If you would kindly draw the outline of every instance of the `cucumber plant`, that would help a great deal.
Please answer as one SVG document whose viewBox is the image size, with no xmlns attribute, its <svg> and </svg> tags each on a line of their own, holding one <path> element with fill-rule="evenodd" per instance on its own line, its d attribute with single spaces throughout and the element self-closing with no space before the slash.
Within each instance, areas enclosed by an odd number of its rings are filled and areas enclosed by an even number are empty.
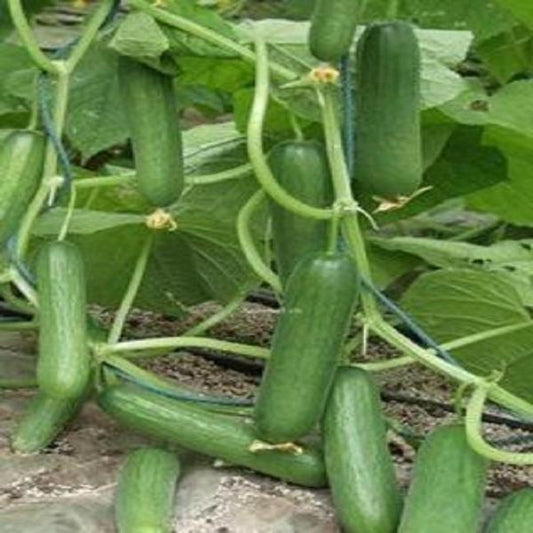
<svg viewBox="0 0 533 533">
<path fill-rule="evenodd" d="M 509 376 L 481 376 L 460 365 L 446 350 L 489 339 L 497 328 L 442 346 L 425 333 L 375 286 L 363 221 L 378 229 L 366 198 L 369 192 L 397 209 L 419 193 L 423 176 L 419 34 L 409 24 L 395 20 L 370 24 L 360 37 L 355 55 L 350 56 L 357 25 L 367 6 L 353 1 L 317 1 L 307 45 L 316 59 L 330 64 L 315 66 L 283 47 L 276 48 L 277 60 L 271 58 L 262 32 L 254 32 L 253 48 L 244 34 L 200 6 L 194 15 L 142 0 L 129 0 L 134 19 L 106 53 L 111 66 L 115 65 L 125 124 L 114 124 L 112 145 L 128 130 L 133 150 L 132 169 L 123 169 L 112 150 L 102 176 L 74 179 L 66 140 L 76 149 L 77 124 L 68 122 L 70 88 L 76 91 L 75 69 L 103 28 L 112 34 L 116 0 L 101 0 L 79 39 L 52 58 L 39 48 L 19 0 L 7 1 L 19 38 L 40 73 L 28 128 L 3 134 L 0 149 L 0 285 L 9 304 L 36 317 L 27 325 L 39 328 L 38 393 L 12 437 L 12 449 L 22 453 L 36 452 L 51 442 L 81 406 L 89 390 L 96 390 L 98 405 L 119 422 L 148 436 L 302 486 L 323 487 L 329 483 L 340 521 L 348 532 L 425 531 L 428 523 L 443 530 L 473 531 L 477 526 L 489 459 L 516 464 L 533 464 L 533 455 L 496 449 L 482 438 L 482 413 L 488 399 L 531 419 L 532 404 L 508 388 Z M 418 362 L 472 391 L 464 424 L 440 428 L 423 443 L 401 519 L 402 503 L 387 442 L 377 385 L 369 378 L 368 369 L 377 370 Z M 173 385 L 124 359 L 189 347 L 223 351 L 267 361 L 257 397 L 253 402 L 202 396 Z M 255 85 L 250 108 L 239 114 L 241 134 L 217 143 L 216 169 L 245 144 L 249 163 L 201 176 L 193 163 L 199 152 L 184 151 L 177 98 L 213 105 L 212 94 L 197 89 L 208 77 L 217 87 L 217 109 L 243 111 L 243 93 L 232 104 L 225 93 L 231 83 L 215 69 L 216 61 L 235 67 L 240 59 L 255 68 Z M 120 474 L 115 517 L 120 530 L 169 530 L 173 509 L 172 501 L 179 465 L 175 457 L 157 448 L 131 454 Z M 211 295 L 229 297 L 227 306 L 181 336 L 127 340 L 121 338 L 130 308 L 143 305 L 154 284 L 155 274 L 175 273 L 172 283 L 157 282 L 160 296 L 183 308 L 180 297 L 194 277 L 193 301 L 205 300 Z M 275 292 L 282 305 L 270 349 L 200 336 L 235 310 L 250 288 L 239 286 L 239 272 L 246 269 L 237 246 L 237 239 L 251 270 Z M 87 292 L 95 293 L 93 250 L 108 230 L 115 236 L 113 252 L 119 256 L 141 242 L 138 258 L 128 255 L 132 273 L 109 332 L 87 332 Z M 364 363 L 366 370 L 353 366 L 345 340 L 353 322 L 404 354 L 403 359 Z M 453 143 L 439 149 L 441 131 L 458 111 L 451 105 L 426 114 L 437 131 L 423 154 L 453 166 Z M 504 505 L 493 522 L 494 532 L 528 521 L 528 494 Z M 268 197 L 268 209 L 262 213 L 272 227 L 262 254 L 253 215 Z M 264 132 L 267 120 L 288 109 L 296 140 L 284 128 Z M 387 321 L 381 303 L 429 346 L 414 341 Z M 180 64 L 186 82 L 181 85 L 165 72 L 168 59 Z M 357 121 L 350 110 L 351 63 L 355 65 Z M 338 89 L 337 63 L 342 63 L 344 101 Z M 355 153 L 355 183 L 350 180 L 347 161 Z M 56 189 L 64 184 L 67 194 L 56 207 Z M 114 272 L 117 279 L 102 291 L 121 285 L 122 272 Z M 356 140 L 341 133 L 356 124 Z M 216 251 L 205 255 L 201 240 L 209 242 Z M 137 36 L 130 29 L 141 20 L 144 25 Z M 237 218 L 237 233 L 226 232 Z M 190 77 L 193 63 L 202 75 Z M 240 287 L 236 297 L 225 285 Z M 107 262 L 114 266 L 117 258 L 110 253 Z M 226 141 L 234 151 L 219 150 Z M 231 235 L 222 247 L 220 235 Z M 208 204 L 210 224 L 203 218 Z M 135 197 L 133 180 L 142 198 Z"/>
</svg>

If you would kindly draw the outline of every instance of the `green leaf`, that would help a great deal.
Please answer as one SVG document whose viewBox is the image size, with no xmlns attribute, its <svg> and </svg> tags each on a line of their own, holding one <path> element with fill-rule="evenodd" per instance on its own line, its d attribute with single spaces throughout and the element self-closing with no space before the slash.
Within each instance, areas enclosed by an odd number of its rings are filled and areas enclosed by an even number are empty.
<svg viewBox="0 0 533 533">
<path fill-rule="evenodd" d="M 126 17 L 119 27 L 109 44 L 109 46 L 120 54 L 132 57 L 141 58 L 149 58 L 153 59 L 158 58 L 169 49 L 170 45 L 168 39 L 152 17 L 142 12 L 134 12 Z"/>
<path fill-rule="evenodd" d="M 432 266 L 443 268 L 469 268 L 473 270 L 486 272 L 497 275 L 508 283 L 513 285 L 520 296 L 524 305 L 533 306 L 533 286 L 531 282 L 533 278 L 533 240 L 507 241 L 502 241 L 490 246 L 483 246 L 460 242 L 453 242 L 427 238 L 405 237 L 397 237 L 389 239 L 372 238 L 371 242 L 389 251 L 399 251 L 412 254 L 422 259 Z"/>
<path fill-rule="evenodd" d="M 376 287 L 382 289 L 386 288 L 403 275 L 411 271 L 421 263 L 419 259 L 411 255 L 397 252 L 391 252 L 377 246 L 370 244 L 367 248 L 368 257 L 370 262 L 372 277 L 372 281 Z"/>
<path fill-rule="evenodd" d="M 8 88 L 7 83 L 12 75 L 16 72 L 30 68 L 33 64 L 31 58 L 23 47 L 8 44 L 0 43 L 0 115 L 4 115 L 10 113 L 27 111 L 28 107 L 24 100 L 13 94 Z M 32 79 L 34 79 L 34 73 L 32 69 Z"/>
<path fill-rule="evenodd" d="M 176 231 L 161 231 L 157 234 L 153 251 L 135 304 L 139 307 L 172 315 L 181 315 L 186 307 L 209 300 L 229 301 L 245 286 L 254 285 L 257 281 L 241 251 L 236 232 L 236 217 L 243 204 L 257 188 L 255 180 L 246 177 L 238 180 L 188 188 L 181 199 L 169 209 L 177 224 Z M 145 224 L 145 216 L 151 211 L 134 189 L 125 186 L 102 190 L 92 204 L 91 209 L 78 209 L 74 211 L 68 238 L 80 246 L 86 263 L 89 297 L 90 302 L 113 307 L 121 301 L 138 256 L 149 231 Z M 35 235 L 40 238 L 54 238 L 63 224 L 65 208 L 55 208 L 41 216 L 35 227 Z M 258 237 L 263 234 L 263 223 L 254 226 L 258 231 Z"/>
<path fill-rule="evenodd" d="M 236 35 L 232 26 L 228 23 L 213 10 L 207 8 L 200 5 L 194 0 L 167 0 L 165 7 L 167 11 L 188 20 L 192 21 L 212 30 L 221 35 L 230 39 L 236 40 Z M 235 57 L 234 53 L 213 45 L 204 40 L 170 26 L 161 23 L 160 26 L 167 36 L 173 53 L 182 56 Z"/>
<path fill-rule="evenodd" d="M 510 11 L 514 17 L 522 22 L 531 28 L 533 28 L 533 3 L 529 0 L 496 0 L 501 6 L 503 8 Z"/>
<path fill-rule="evenodd" d="M 499 34 L 478 44 L 476 48 L 477 53 L 483 61 L 488 67 L 492 75 L 501 83 L 505 83 L 517 74 L 526 73 L 533 67 L 533 36 L 531 31 L 522 26 L 515 26 L 506 31 Z"/>
<path fill-rule="evenodd" d="M 522 306 L 520 296 L 513 285 L 496 274 L 462 269 L 449 269 L 425 274 L 419 277 L 404 295 L 401 302 L 402 307 L 439 343 L 446 342 L 501 327 L 530 322 L 529 314 Z M 531 387 L 531 375 L 533 375 L 533 326 L 524 329 L 482 341 L 452 351 L 453 356 L 469 370 L 480 375 L 488 375 L 494 369 L 505 369 L 505 378 L 500 384 L 511 392 L 533 403 L 533 391 Z"/>
<path fill-rule="evenodd" d="M 111 146 L 125 142 L 128 135 L 128 129 L 118 84 L 117 69 L 117 55 L 101 43 L 94 43 L 80 63 L 74 74 L 69 101 L 69 111 L 67 117 L 66 131 L 69 138 L 76 149 L 80 150 L 82 157 L 86 159 Z"/>
</svg>

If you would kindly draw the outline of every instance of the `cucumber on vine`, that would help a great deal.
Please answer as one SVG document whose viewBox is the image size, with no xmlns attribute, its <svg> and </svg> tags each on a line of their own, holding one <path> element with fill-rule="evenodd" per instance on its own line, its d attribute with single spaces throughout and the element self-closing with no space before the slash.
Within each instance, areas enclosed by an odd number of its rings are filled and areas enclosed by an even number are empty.
<svg viewBox="0 0 533 533">
<path fill-rule="evenodd" d="M 432 533 L 470 533 L 478 531 L 489 463 L 485 458 L 475 453 L 468 444 L 464 426 L 459 424 L 437 428 L 424 442 L 418 452 L 415 464 L 413 479 L 406 499 L 405 506 L 398 533 L 426 533 L 430 524 Z"/>
<path fill-rule="evenodd" d="M 324 409 L 358 297 L 358 274 L 352 257 L 344 253 L 322 253 L 304 257 L 288 279 L 283 307 L 275 329 L 269 360 L 261 383 L 254 413 L 254 417 L 259 437 L 273 443 L 291 442 L 308 434 L 318 423 Z"/>
<path fill-rule="evenodd" d="M 324 417 L 324 450 L 327 474 L 336 511 L 345 532 L 352 533 L 393 533 L 397 531 L 402 507 L 402 496 L 396 479 L 394 466 L 387 442 L 387 434 L 378 387 L 370 375 L 364 370 L 351 367 L 341 367 L 337 372 Z"/>
<path fill-rule="evenodd" d="M 311 445 L 303 447 L 302 453 L 296 454 L 275 450 L 252 451 L 253 444 L 258 441 L 253 426 L 249 421 L 224 414 L 215 413 L 187 402 L 171 400 L 153 392 L 149 392 L 130 385 L 120 385 L 105 388 L 97 399 L 101 408 L 120 422 L 129 427 L 161 440 L 179 445 L 189 449 L 293 483 L 311 487 L 323 487 L 327 483 L 321 451 L 316 447 Z"/>
<path fill-rule="evenodd" d="M 63 241 L 54 241 L 44 245 L 38 255 L 36 268 L 39 303 L 39 355 L 37 367 L 37 379 L 39 388 L 44 394 L 57 399 L 77 399 L 84 393 L 90 377 L 91 364 L 88 344 L 86 302 L 86 284 L 83 259 L 77 245 Z"/>
<path fill-rule="evenodd" d="M 176 485 L 180 472 L 180 465 L 175 454 L 156 448 L 143 448 L 130 453 L 120 471 L 116 492 L 115 507 L 116 522 L 119 533 L 137 533 L 144 532 L 171 533 Z"/>
<path fill-rule="evenodd" d="M 329 207 L 333 201 L 333 192 L 330 173 L 324 146 L 314 141 L 288 141 L 275 146 L 270 155 L 270 164 L 274 175 L 279 184 L 289 193 L 301 201 L 316 207 Z M 270 200 L 270 209 L 275 256 L 275 260 L 279 276 L 284 284 L 299 261 L 308 254 L 327 250 L 329 222 L 302 217 L 286 209 L 273 200 Z"/>
<path fill-rule="evenodd" d="M 498 506 L 495 514 L 490 521 L 485 533 L 529 533 L 533 527 L 533 488 L 529 487 L 517 491 L 512 493 L 503 499 Z"/>
<path fill-rule="evenodd" d="M 72 418 L 77 414 L 83 403 L 84 397 L 73 399 L 58 399 L 50 397 L 40 391 L 30 402 L 11 437 L 11 446 L 14 452 L 25 454 L 29 454 L 38 452 L 53 442 Z"/>
<path fill-rule="evenodd" d="M 16 130 L 9 133 L 0 143 L 0 245 L 4 245 L 8 238 L 15 233 L 28 206 L 39 186 L 43 170 L 45 147 L 45 138 L 40 132 L 25 130 Z"/>
<path fill-rule="evenodd" d="M 412 195 L 421 184 L 423 171 L 421 139 L 420 108 L 421 103 L 420 84 L 420 54 L 418 40 L 411 25 L 405 22 L 388 22 L 369 25 L 357 44 L 356 84 L 356 155 L 357 167 L 355 181 L 361 188 L 386 199 Z"/>
<path fill-rule="evenodd" d="M 119 60 L 119 85 L 129 126 L 133 149 L 139 192 L 155 207 L 166 207 L 178 200 L 184 188 L 184 175 L 182 138 L 176 105 L 172 78 L 135 60 L 122 56 Z"/>
<path fill-rule="evenodd" d="M 358 20 L 358 14 L 359 0 L 316 0 L 312 18 L 309 39 L 309 46 L 312 54 L 318 59 L 332 63 L 338 62 L 343 55 L 348 53 L 354 41 L 356 28 Z"/>
</svg>

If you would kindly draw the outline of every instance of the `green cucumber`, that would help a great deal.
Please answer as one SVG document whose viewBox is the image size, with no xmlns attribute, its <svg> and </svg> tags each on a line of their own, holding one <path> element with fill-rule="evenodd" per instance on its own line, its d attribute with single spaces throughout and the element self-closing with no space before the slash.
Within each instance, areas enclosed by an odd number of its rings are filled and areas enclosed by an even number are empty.
<svg viewBox="0 0 533 533">
<path fill-rule="evenodd" d="M 44 136 L 38 132 L 26 130 L 16 130 L 9 133 L 0 143 L 0 246 L 4 244 L 11 235 L 16 232 L 23 216 L 26 211 L 31 200 L 38 189 L 42 175 L 46 142 Z"/>
<path fill-rule="evenodd" d="M 347 253 L 324 253 L 308 256 L 299 263 L 287 282 L 284 304 L 276 326 L 271 348 L 271 357 L 266 366 L 254 412 L 254 418 L 259 436 L 264 440 L 274 443 L 290 442 L 299 439 L 313 430 L 322 415 L 339 360 L 358 296 L 358 277 L 354 261 Z"/>
<path fill-rule="evenodd" d="M 497 509 L 487 528 L 486 533 L 530 533 L 533 528 L 533 488 L 529 487 L 515 492 L 509 495 L 502 500 Z"/>
<path fill-rule="evenodd" d="M 176 485 L 180 472 L 180 466 L 175 454 L 156 448 L 143 448 L 130 453 L 120 471 L 116 493 L 115 508 L 116 521 L 119 533 L 171 533 Z"/>
<path fill-rule="evenodd" d="M 289 193 L 298 199 L 316 207 L 329 207 L 334 200 L 330 173 L 324 147 L 319 143 L 312 141 L 290 141 L 275 145 L 270 156 L 270 164 L 274 175 L 279 184 Z M 298 262 L 307 254 L 327 250 L 329 221 L 308 219 L 295 214 L 285 209 L 271 199 L 270 208 L 275 256 L 278 273 L 284 284 Z"/>
<path fill-rule="evenodd" d="M 79 411 L 83 403 L 84 397 L 76 399 L 56 399 L 39 392 L 30 402 L 11 438 L 11 446 L 14 452 L 25 454 L 36 453 L 52 443 L 70 421 Z"/>
<path fill-rule="evenodd" d="M 88 344 L 86 306 L 86 290 L 83 259 L 77 246 L 71 243 L 55 241 L 43 246 L 39 253 L 36 266 L 39 304 L 39 355 L 37 367 L 37 379 L 40 390 L 49 396 L 59 399 L 75 399 L 82 395 L 89 381 L 90 369 L 90 360 Z"/>
<path fill-rule="evenodd" d="M 317 59 L 333 63 L 338 62 L 343 55 L 348 53 L 354 41 L 356 28 L 358 20 L 359 4 L 358 0 L 316 0 L 310 28 L 309 45 L 311 52 Z"/>
<path fill-rule="evenodd" d="M 301 454 L 293 454 L 275 450 L 255 452 L 250 451 L 250 446 L 257 441 L 253 426 L 246 420 L 212 412 L 185 402 L 170 400 L 155 393 L 146 391 L 131 385 L 123 385 L 106 388 L 98 397 L 98 402 L 101 408 L 124 425 L 162 440 L 174 443 L 189 449 L 293 483 L 313 487 L 323 487 L 327 484 L 321 451 L 313 447 L 306 447 Z"/>
<path fill-rule="evenodd" d="M 363 189 L 381 197 L 389 199 L 401 196 L 408 196 L 415 192 L 421 184 L 423 170 L 421 140 L 420 109 L 421 100 L 420 89 L 420 52 L 417 38 L 411 26 L 403 21 L 369 25 L 357 45 L 356 99 L 357 119 L 356 151 L 357 165 L 356 181 Z"/>
<path fill-rule="evenodd" d="M 179 125 L 172 78 L 137 61 L 121 56 L 119 60 L 119 86 L 130 131 L 136 170 L 138 188 L 142 195 L 154 206 L 165 207 L 179 199 L 184 187 L 184 173 L 181 131 Z"/>
<path fill-rule="evenodd" d="M 464 425 L 453 425 L 438 428 L 425 440 L 418 452 L 415 464 L 413 479 L 407 497 L 398 533 L 427 533 L 429 526 L 432 533 L 472 533 L 478 531 L 489 463 L 486 459 L 476 453 L 468 446 Z"/>
<path fill-rule="evenodd" d="M 345 532 L 352 533 L 393 533 L 397 531 L 402 505 L 402 497 L 395 475 L 394 465 L 387 444 L 387 432 L 381 405 L 379 390 L 369 373 L 361 369 L 342 366 L 337 372 L 332 391 L 329 398 L 324 419 L 324 451 L 327 474 L 336 511 Z"/>
</svg>

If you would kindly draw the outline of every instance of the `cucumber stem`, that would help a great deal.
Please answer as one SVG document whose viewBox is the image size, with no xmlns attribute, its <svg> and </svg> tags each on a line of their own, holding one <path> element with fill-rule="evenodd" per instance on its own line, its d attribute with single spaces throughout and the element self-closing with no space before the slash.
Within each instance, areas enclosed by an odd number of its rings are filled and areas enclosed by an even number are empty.
<svg viewBox="0 0 533 533">
<path fill-rule="evenodd" d="M 261 189 L 254 194 L 242 208 L 237 219 L 237 228 L 238 238 L 243 252 L 251 268 L 258 276 L 272 287 L 276 292 L 281 293 L 282 289 L 281 283 L 279 278 L 263 260 L 255 246 L 250 226 L 252 217 L 257 208 L 263 203 L 266 197 L 265 192 Z"/>
<path fill-rule="evenodd" d="M 35 220 L 39 215 L 48 198 L 53 186 L 50 181 L 57 175 L 58 155 L 52 139 L 48 139 L 47 143 L 43 173 L 41 184 L 20 224 L 16 255 L 19 261 L 23 262 L 28 246 L 31 234 L 31 229 Z M 68 96 L 70 76 L 63 61 L 57 61 L 55 64 L 57 68 L 56 75 L 57 79 L 54 114 L 53 118 L 56 130 L 56 134 L 60 139 L 64 127 L 68 102 Z"/>
<path fill-rule="evenodd" d="M 246 62 L 250 64 L 256 64 L 256 54 L 247 47 L 214 31 L 191 20 L 158 8 L 145 0 L 129 0 L 130 5 L 150 15 L 155 19 L 163 23 L 178 29 L 234 53 L 239 56 Z M 271 63 L 269 68 L 271 69 L 272 73 L 281 79 L 288 81 L 294 80 L 297 76 L 295 72 L 277 63 Z"/>
<path fill-rule="evenodd" d="M 66 66 L 69 73 L 72 73 L 83 57 L 94 40 L 102 26 L 114 7 L 114 0 L 101 0 L 97 8 L 85 28 L 80 38 L 74 47 L 66 63 Z"/>
<path fill-rule="evenodd" d="M 247 291 L 240 291 L 230 302 L 215 313 L 196 325 L 190 328 L 183 333 L 183 336 L 188 337 L 193 337 L 202 334 L 217 324 L 223 321 L 239 308 L 246 296 Z"/>
<path fill-rule="evenodd" d="M 533 320 L 528 320 L 528 321 L 492 329 L 467 336 L 442 344 L 440 348 L 450 351 L 483 341 L 487 340 L 491 338 L 515 332 L 532 327 L 533 327 Z"/>
<path fill-rule="evenodd" d="M 40 69 L 51 74 L 58 75 L 57 64 L 42 52 L 22 7 L 21 0 L 8 0 L 8 7 L 13 24 L 17 32 L 27 51 L 33 60 Z"/>
<path fill-rule="evenodd" d="M 410 365 L 414 364 L 418 362 L 415 358 L 409 355 L 398 357 L 388 360 L 363 363 L 358 363 L 356 362 L 349 365 L 366 370 L 372 372 L 379 372 L 391 370 Z"/>
<path fill-rule="evenodd" d="M 18 271 L 14 266 L 11 270 L 12 274 L 12 282 L 28 301 L 32 305 L 36 308 L 38 308 L 38 299 L 37 294 L 35 290 Z"/>
<path fill-rule="evenodd" d="M 185 183 L 188 185 L 199 185 L 197 186 L 212 184 L 241 178 L 252 173 L 253 169 L 251 164 L 247 163 L 230 169 L 211 174 L 185 177 Z M 113 176 L 97 176 L 74 181 L 73 185 L 77 190 L 132 185 L 135 183 L 136 175 L 133 171 L 119 175 Z"/>
<path fill-rule="evenodd" d="M 256 39 L 256 52 L 257 56 L 256 71 L 255 93 L 249 120 L 247 141 L 249 158 L 258 181 L 268 195 L 284 208 L 303 217 L 326 220 L 332 217 L 332 209 L 317 208 L 302 202 L 286 192 L 278 183 L 273 175 L 266 158 L 263 148 L 263 127 L 269 99 L 270 86 L 268 60 L 268 53 L 265 41 L 257 34 Z"/>
<path fill-rule="evenodd" d="M 111 344 L 118 342 L 122 333 L 127 316 L 138 292 L 140 286 L 144 275 L 152 247 L 154 238 L 154 234 L 150 233 L 146 239 L 142 247 L 133 272 L 127 289 L 116 315 L 108 337 L 108 343 Z"/>
<path fill-rule="evenodd" d="M 103 354 L 112 353 L 123 353 L 134 352 L 142 350 L 165 348 L 170 350 L 172 349 L 192 347 L 221 351 L 258 359 L 268 359 L 270 355 L 269 350 L 262 347 L 208 338 L 198 337 L 164 337 L 162 338 L 146 339 L 130 341 L 125 341 L 105 346 L 102 350 Z M 134 359 L 139 357 L 132 353 L 127 359 Z"/>
<path fill-rule="evenodd" d="M 512 452 L 499 449 L 491 445 L 483 438 L 482 431 L 482 420 L 483 410 L 491 389 L 493 388 L 494 384 L 483 380 L 475 389 L 467 405 L 466 420 L 466 432 L 468 441 L 473 450 L 479 454 L 495 461 L 511 464 L 520 465 L 533 465 L 533 453 L 528 453 Z"/>
<path fill-rule="evenodd" d="M 70 223 L 72 219 L 75 210 L 76 204 L 76 188 L 71 189 L 66 213 L 64 219 L 60 232 L 57 239 L 59 241 L 64 241 L 68 233 Z"/>
</svg>

